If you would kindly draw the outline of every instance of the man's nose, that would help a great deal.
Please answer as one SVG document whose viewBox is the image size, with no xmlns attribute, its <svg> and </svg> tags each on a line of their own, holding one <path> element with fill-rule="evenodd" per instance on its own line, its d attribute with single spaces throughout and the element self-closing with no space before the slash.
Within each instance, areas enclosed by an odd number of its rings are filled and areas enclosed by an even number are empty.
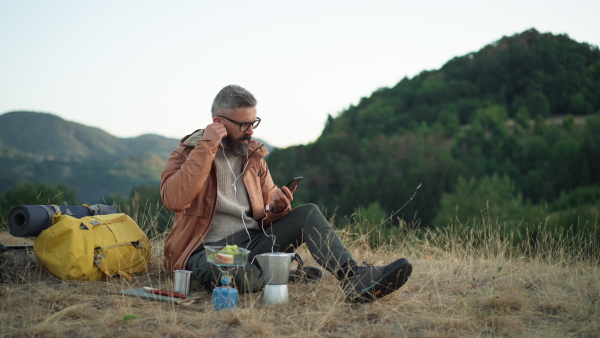
<svg viewBox="0 0 600 338">
<path fill-rule="evenodd" d="M 245 132 L 245 134 L 252 135 L 254 132 L 253 128 L 254 127 L 250 126 L 249 127 Z"/>
</svg>

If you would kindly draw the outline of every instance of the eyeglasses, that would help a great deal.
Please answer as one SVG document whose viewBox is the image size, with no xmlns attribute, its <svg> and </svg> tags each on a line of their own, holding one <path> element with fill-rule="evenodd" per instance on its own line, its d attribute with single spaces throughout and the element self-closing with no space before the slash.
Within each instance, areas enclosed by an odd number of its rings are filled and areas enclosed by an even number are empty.
<svg viewBox="0 0 600 338">
<path fill-rule="evenodd" d="M 256 118 L 258 119 L 253 122 L 239 122 L 222 115 L 217 115 L 231 122 L 235 123 L 239 125 L 239 130 L 243 132 L 247 131 L 250 127 L 251 125 L 253 129 L 256 129 L 259 125 L 261 121 L 262 120 L 258 117 Z"/>
</svg>

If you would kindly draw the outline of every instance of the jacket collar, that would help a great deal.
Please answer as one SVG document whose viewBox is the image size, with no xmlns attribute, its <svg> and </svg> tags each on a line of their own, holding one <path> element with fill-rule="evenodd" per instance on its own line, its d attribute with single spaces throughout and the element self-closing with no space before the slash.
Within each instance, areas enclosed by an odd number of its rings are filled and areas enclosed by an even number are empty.
<svg viewBox="0 0 600 338">
<path fill-rule="evenodd" d="M 202 138 L 204 133 L 204 129 L 199 129 L 184 137 L 180 141 L 180 145 L 184 146 L 188 148 L 194 148 L 200 142 Z M 260 157 L 264 157 L 269 154 L 268 150 L 264 146 L 264 144 L 252 139 L 249 144 L 248 158 L 254 154 L 260 155 Z"/>
</svg>

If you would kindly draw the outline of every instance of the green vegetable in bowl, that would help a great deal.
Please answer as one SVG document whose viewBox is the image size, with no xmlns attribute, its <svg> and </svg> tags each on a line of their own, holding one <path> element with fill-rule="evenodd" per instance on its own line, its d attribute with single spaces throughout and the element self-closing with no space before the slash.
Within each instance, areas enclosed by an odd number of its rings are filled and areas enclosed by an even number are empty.
<svg viewBox="0 0 600 338">
<path fill-rule="evenodd" d="M 237 245 L 226 245 L 224 248 L 219 251 L 219 253 L 225 254 L 234 255 L 234 256 L 240 253 L 238 249 Z"/>
</svg>

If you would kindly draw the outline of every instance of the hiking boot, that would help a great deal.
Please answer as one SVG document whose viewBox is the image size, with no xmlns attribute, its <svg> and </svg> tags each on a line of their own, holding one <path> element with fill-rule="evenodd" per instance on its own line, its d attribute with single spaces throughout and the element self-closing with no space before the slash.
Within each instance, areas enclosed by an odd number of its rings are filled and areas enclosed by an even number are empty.
<svg viewBox="0 0 600 338">
<path fill-rule="evenodd" d="M 306 266 L 299 270 L 291 270 L 288 280 L 291 283 L 295 283 L 301 281 L 305 283 L 312 283 L 317 281 L 323 276 L 323 272 L 321 268 L 310 266 Z"/>
<path fill-rule="evenodd" d="M 345 270 L 345 275 L 342 279 L 342 284 L 347 302 L 351 302 L 368 303 L 389 294 L 398 289 L 406 283 L 412 272 L 412 266 L 407 258 L 402 258 L 384 266 L 374 266 L 365 263 L 366 266 L 357 266 L 354 261 L 350 262 Z"/>
</svg>

